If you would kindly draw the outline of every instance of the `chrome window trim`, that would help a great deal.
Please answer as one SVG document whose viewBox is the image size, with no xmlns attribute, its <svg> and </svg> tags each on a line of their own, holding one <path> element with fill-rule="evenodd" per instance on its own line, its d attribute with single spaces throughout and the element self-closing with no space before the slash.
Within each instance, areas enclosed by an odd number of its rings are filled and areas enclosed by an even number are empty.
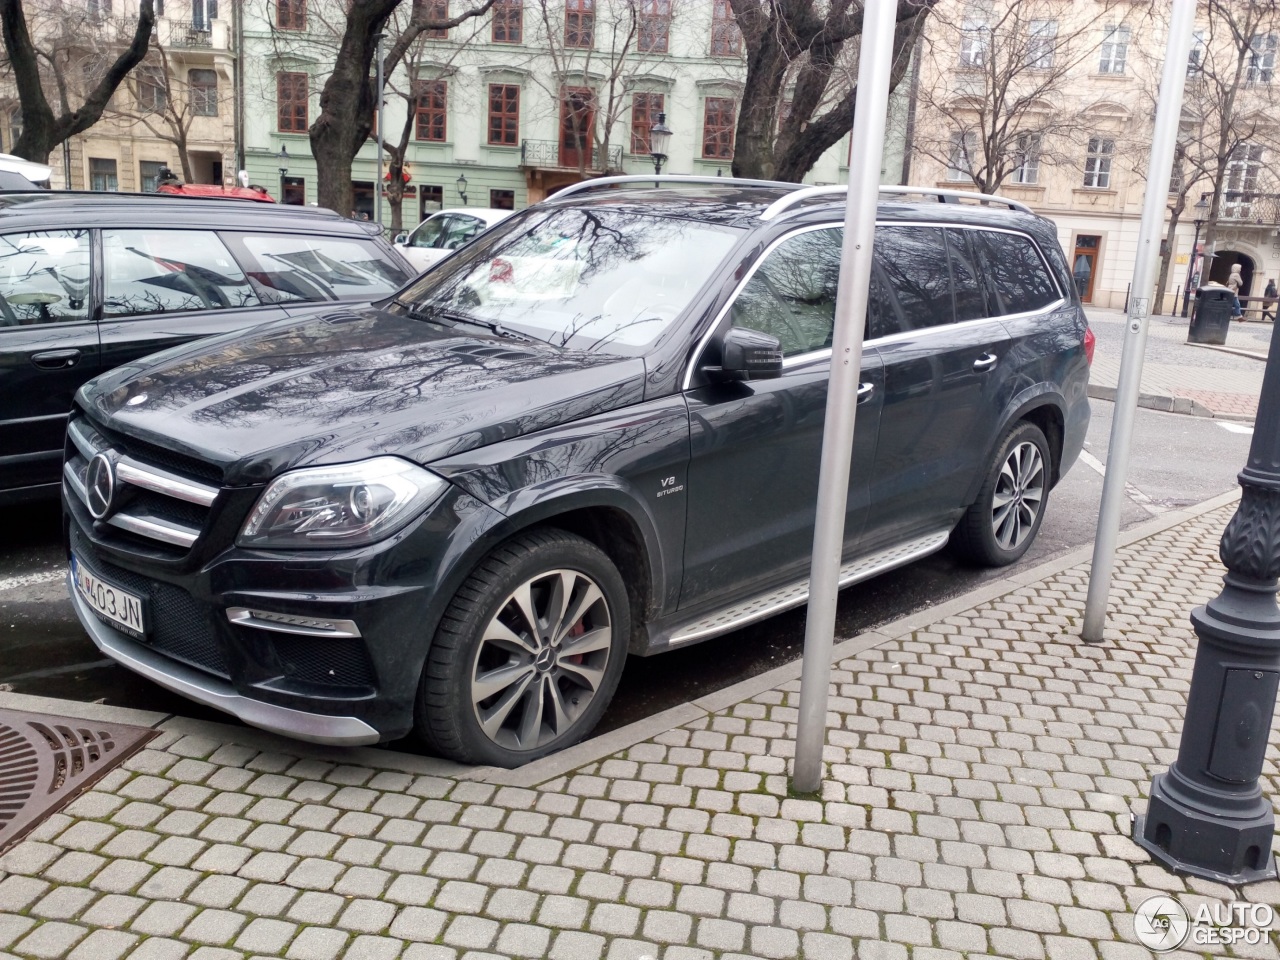
<svg viewBox="0 0 1280 960">
<path fill-rule="evenodd" d="M 1027 232 L 1013 228 L 968 224 L 959 224 L 942 221 L 893 221 L 877 219 L 875 227 L 930 227 L 988 231 L 1012 234 L 1030 240 L 1060 298 L 1038 310 L 984 317 L 968 321 L 937 325 L 866 340 L 863 346 L 875 346 L 929 334 L 929 332 L 969 327 L 973 325 L 1032 317 L 1059 309 L 1069 302 L 1036 239 Z M 833 222 L 805 225 L 776 238 L 762 253 L 734 290 L 694 349 L 682 380 L 681 391 L 688 391 L 691 387 L 692 377 L 707 346 L 734 303 L 760 266 L 781 243 L 805 233 L 824 229 L 843 228 L 843 222 Z M 801 361 L 817 360 L 820 354 L 830 354 L 830 348 L 804 353 L 783 359 L 784 370 Z"/>
<path fill-rule="evenodd" d="M 205 507 L 211 506 L 218 495 L 218 489 L 186 479 L 157 467 L 142 464 L 126 455 L 116 465 L 116 474 L 119 479 L 130 484 Z"/>
</svg>

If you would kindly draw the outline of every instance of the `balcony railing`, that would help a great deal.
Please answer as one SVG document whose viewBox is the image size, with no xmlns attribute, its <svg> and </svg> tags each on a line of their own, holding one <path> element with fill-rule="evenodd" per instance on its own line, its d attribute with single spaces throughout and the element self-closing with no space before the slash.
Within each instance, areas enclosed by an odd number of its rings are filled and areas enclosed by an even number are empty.
<svg viewBox="0 0 1280 960">
<path fill-rule="evenodd" d="M 181 48 L 212 48 L 212 30 L 205 26 L 192 26 L 184 30 L 175 23 L 169 45 Z"/>
<path fill-rule="evenodd" d="M 587 152 L 563 149 L 557 141 L 533 140 L 523 140 L 521 144 L 521 166 L 566 169 L 577 169 L 581 166 L 577 159 L 577 154 Z M 592 171 L 614 170 L 621 169 L 623 152 L 621 144 L 611 144 L 606 155 L 599 145 L 592 145 L 590 162 L 585 165 L 585 169 Z"/>
<path fill-rule="evenodd" d="M 1236 191 L 1226 191 L 1222 194 L 1218 222 L 1245 225 L 1250 224 L 1275 227 L 1280 224 L 1280 194 Z"/>
</svg>

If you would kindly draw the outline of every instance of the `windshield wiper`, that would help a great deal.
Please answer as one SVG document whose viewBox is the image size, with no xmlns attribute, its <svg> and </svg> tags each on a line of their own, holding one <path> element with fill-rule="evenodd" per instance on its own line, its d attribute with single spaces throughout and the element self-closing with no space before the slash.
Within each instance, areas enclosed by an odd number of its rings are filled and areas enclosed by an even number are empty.
<svg viewBox="0 0 1280 960">
<path fill-rule="evenodd" d="M 475 317 L 440 306 L 434 306 L 424 309 L 416 304 L 406 304 L 400 301 L 396 301 L 398 305 L 406 308 L 411 316 L 432 322 L 446 321 L 454 325 L 462 324 L 485 328 L 496 336 L 528 342 L 538 342 L 535 338 L 506 328 L 499 322 Z"/>
</svg>

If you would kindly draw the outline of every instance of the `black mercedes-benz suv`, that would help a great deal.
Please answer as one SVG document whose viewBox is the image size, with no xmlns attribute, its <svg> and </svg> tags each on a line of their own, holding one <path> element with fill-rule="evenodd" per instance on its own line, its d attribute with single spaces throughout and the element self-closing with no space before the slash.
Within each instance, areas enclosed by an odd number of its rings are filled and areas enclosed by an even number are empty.
<svg viewBox="0 0 1280 960">
<path fill-rule="evenodd" d="M 627 654 L 650 655 L 715 636 L 806 601 L 844 206 L 839 188 L 687 178 L 622 178 L 584 183 L 514 216 L 389 299 L 180 347 L 102 375 L 79 392 L 69 427 L 64 478 L 72 595 L 80 620 L 104 652 L 162 685 L 267 729 L 322 743 L 364 744 L 417 732 L 440 752 L 463 761 L 516 765 L 581 739 L 599 720 L 617 684 Z M 848 503 L 843 584 L 861 580 L 953 544 L 980 563 L 1009 564 L 1036 536 L 1051 488 L 1080 453 L 1089 417 L 1086 387 L 1092 339 L 1052 226 L 1012 201 L 914 202 L 888 191 L 880 206 Z"/>
</svg>

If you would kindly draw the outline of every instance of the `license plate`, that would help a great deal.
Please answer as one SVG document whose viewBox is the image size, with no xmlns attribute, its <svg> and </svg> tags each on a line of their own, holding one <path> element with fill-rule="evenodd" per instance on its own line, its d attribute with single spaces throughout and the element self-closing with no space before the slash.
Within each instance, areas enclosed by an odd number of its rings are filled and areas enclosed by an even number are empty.
<svg viewBox="0 0 1280 960">
<path fill-rule="evenodd" d="M 71 562 L 73 581 L 82 598 L 99 617 L 131 636 L 142 640 L 145 634 L 144 600 L 100 579 L 86 568 L 73 556 Z"/>
</svg>

